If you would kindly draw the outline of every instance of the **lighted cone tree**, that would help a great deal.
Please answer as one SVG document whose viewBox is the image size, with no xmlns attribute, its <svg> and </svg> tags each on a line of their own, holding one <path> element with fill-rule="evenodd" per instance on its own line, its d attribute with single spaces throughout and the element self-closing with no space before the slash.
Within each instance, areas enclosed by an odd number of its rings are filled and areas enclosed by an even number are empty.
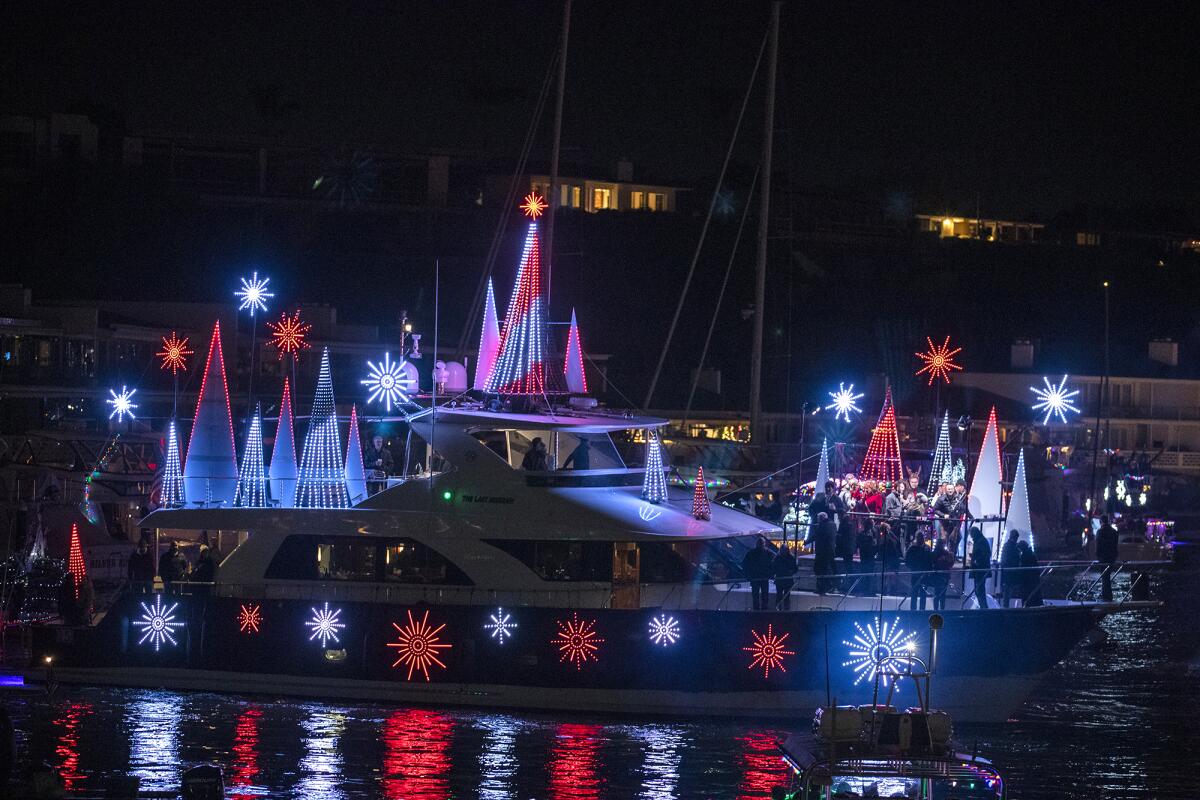
<svg viewBox="0 0 1200 800">
<path fill-rule="evenodd" d="M 183 505 L 185 501 L 184 486 L 179 449 L 176 420 L 171 420 L 168 424 L 168 429 L 166 443 L 165 462 L 160 495 L 160 505 L 165 508 L 175 508 Z"/>
<path fill-rule="evenodd" d="M 575 310 L 572 308 L 570 327 L 569 327 L 564 368 L 564 373 L 568 391 L 574 394 L 586 394 L 588 390 L 584 366 L 578 325 Z"/>
<path fill-rule="evenodd" d="M 698 469 L 693 493 L 692 514 L 695 519 L 700 520 L 711 520 L 711 510 L 703 468 L 701 465 Z"/>
<path fill-rule="evenodd" d="M 513 292 L 502 330 L 497 359 L 485 383 L 485 391 L 509 395 L 566 394 L 565 377 L 548 352 L 547 311 L 540 278 L 540 243 L 536 220 L 545 208 L 541 198 L 531 192 L 523 208 L 531 218 Z"/>
<path fill-rule="evenodd" d="M 861 480 L 880 480 L 890 482 L 900 482 L 904 477 L 899 446 L 896 416 L 890 386 L 886 392 L 883 406 L 877 424 L 874 429 L 859 475 Z"/>
<path fill-rule="evenodd" d="M 67 567 L 69 573 L 74 577 L 74 599 L 79 600 L 80 588 L 86 576 L 86 564 L 82 552 L 81 541 L 77 523 L 72 523 Z"/>
<path fill-rule="evenodd" d="M 356 504 L 367 498 L 367 484 L 356 407 L 352 405 L 346 453 L 345 473 L 347 489 L 351 505 Z"/>
<path fill-rule="evenodd" d="M 289 381 L 285 378 L 269 472 L 269 481 L 271 497 L 280 507 L 289 508 L 294 507 L 298 474 L 294 430 L 294 419 Z"/>
<path fill-rule="evenodd" d="M 317 386 L 301 458 L 297 485 L 296 506 L 302 508 L 345 508 L 350 506 L 333 390 L 328 347 L 323 350 Z"/>
<path fill-rule="evenodd" d="M 949 482 L 952 455 L 950 439 L 948 413 L 947 409 L 942 423 L 934 453 L 927 491 L 931 498 L 941 482 Z"/>
<path fill-rule="evenodd" d="M 1006 530 L 1017 530 L 1020 534 L 1020 539 L 1029 543 L 1030 547 L 1035 547 L 1028 494 L 1024 456 L 1023 450 L 1020 450 L 1014 476 L 1013 484 L 1006 517 Z"/>
<path fill-rule="evenodd" d="M 814 493 L 818 494 L 822 492 L 825 484 L 829 479 L 830 473 L 827 438 L 823 440 L 815 484 Z"/>
<path fill-rule="evenodd" d="M 642 492 L 642 497 L 649 502 L 657 504 L 667 501 L 667 487 L 660 441 L 657 431 L 647 431 L 647 437 L 645 471 Z"/>
<path fill-rule="evenodd" d="M 254 414 L 251 420 L 244 448 L 242 461 L 240 469 L 234 505 L 238 507 L 264 507 L 268 506 L 267 489 L 267 479 L 265 470 L 261 418 L 261 408 L 256 404 Z"/>
<path fill-rule="evenodd" d="M 193 501 L 203 500 L 207 503 L 232 505 L 235 497 L 239 471 L 236 458 L 234 438 L 219 323 L 215 324 L 207 358 L 183 472 L 185 495 Z"/>
<path fill-rule="evenodd" d="M 500 332 L 494 292 L 493 282 L 489 277 L 484 308 L 484 314 L 474 378 L 473 389 L 482 392 L 486 387 L 488 377 L 496 361 L 500 345 Z"/>
<path fill-rule="evenodd" d="M 996 409 L 992 407 L 989 416 L 984 438 L 971 483 L 968 506 L 974 518 L 986 516 L 999 516 L 1002 512 L 1002 471 L 999 448 Z M 998 522 L 979 523 L 984 534 L 992 540 L 993 554 L 999 554 L 1000 525 Z"/>
</svg>

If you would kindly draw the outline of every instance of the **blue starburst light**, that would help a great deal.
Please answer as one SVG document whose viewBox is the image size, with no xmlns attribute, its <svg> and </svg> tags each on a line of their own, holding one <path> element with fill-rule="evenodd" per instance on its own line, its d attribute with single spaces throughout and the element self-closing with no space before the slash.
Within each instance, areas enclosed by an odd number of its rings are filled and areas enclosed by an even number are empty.
<svg viewBox="0 0 1200 800">
<path fill-rule="evenodd" d="M 390 413 L 393 407 L 410 401 L 411 394 L 416 387 L 413 380 L 404 369 L 405 361 L 391 362 L 389 353 L 385 353 L 384 359 L 377 364 L 367 360 L 369 376 L 360 382 L 370 393 L 366 402 L 371 403 L 381 399 L 384 403 L 386 410 Z"/>
<path fill-rule="evenodd" d="M 861 393 L 855 394 L 853 390 L 855 385 L 851 384 L 848 388 L 840 381 L 838 391 L 828 393 L 833 401 L 830 405 L 825 406 L 826 411 L 836 409 L 835 418 L 842 418 L 846 422 L 850 422 L 850 412 L 861 413 L 862 409 L 857 404 L 857 400 L 862 399 L 865 395 Z"/>
<path fill-rule="evenodd" d="M 177 646 L 178 642 L 174 637 L 174 632 L 185 627 L 185 623 L 175 621 L 174 613 L 179 603 L 174 603 L 168 608 L 164 607 L 161 595 L 155 595 L 153 604 L 149 605 L 144 602 L 140 603 L 143 612 L 141 620 L 131 622 L 133 626 L 141 629 L 142 636 L 138 644 L 152 644 L 156 652 L 160 650 L 162 643 L 168 643 L 172 646 Z"/>
<path fill-rule="evenodd" d="M 1079 394 L 1079 390 L 1067 391 L 1066 385 L 1067 377 L 1064 373 L 1059 384 L 1052 384 L 1047 377 L 1043 376 L 1044 388 L 1029 387 L 1038 399 L 1031 407 L 1036 411 L 1045 411 L 1043 425 L 1047 424 L 1051 416 L 1057 416 L 1064 425 L 1067 421 L 1067 412 L 1079 414 L 1081 410 L 1073 404 L 1073 399 Z"/>
<path fill-rule="evenodd" d="M 242 288 L 235 291 L 235 295 L 240 301 L 239 310 L 249 310 L 253 318 L 258 310 L 264 312 L 268 309 L 266 301 L 275 295 L 267 290 L 270 278 L 259 279 L 256 270 L 249 280 L 244 277 L 240 279 Z"/>
<path fill-rule="evenodd" d="M 877 619 L 869 626 L 865 628 L 858 623 L 854 623 L 857 632 L 852 641 L 842 642 L 848 649 L 849 659 L 843 663 L 843 667 L 851 667 L 855 673 L 854 686 L 879 674 L 885 686 L 901 672 L 901 668 L 916 648 L 915 633 L 906 633 L 897 625 L 900 618 L 896 617 L 890 625 Z"/>
<path fill-rule="evenodd" d="M 137 418 L 133 412 L 139 405 L 132 403 L 132 396 L 136 393 L 136 389 L 129 389 L 123 385 L 119 393 L 111 389 L 109 390 L 111 399 L 104 401 L 113 407 L 108 419 L 111 419 L 115 416 L 118 422 L 122 422 L 127 415 L 131 420 Z"/>
</svg>

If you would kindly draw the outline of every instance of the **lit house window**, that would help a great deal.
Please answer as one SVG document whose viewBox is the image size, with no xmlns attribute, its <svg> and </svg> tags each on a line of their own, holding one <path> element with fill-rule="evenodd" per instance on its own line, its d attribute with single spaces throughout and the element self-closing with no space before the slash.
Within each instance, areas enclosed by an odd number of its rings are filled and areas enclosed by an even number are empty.
<svg viewBox="0 0 1200 800">
<path fill-rule="evenodd" d="M 570 205 L 575 208 L 579 208 L 581 204 L 581 187 L 577 186 L 572 186 L 571 202 Z"/>
<path fill-rule="evenodd" d="M 592 204 L 593 210 L 601 210 L 611 208 L 611 204 L 612 190 L 608 188 L 603 188 L 597 187 L 592 189 Z"/>
<path fill-rule="evenodd" d="M 632 210 L 640 210 L 644 208 L 645 204 L 645 193 L 642 191 L 632 191 L 630 197 L 630 206 Z"/>
<path fill-rule="evenodd" d="M 666 211 L 666 196 L 662 193 L 650 192 L 652 193 L 648 193 L 648 208 L 652 211 Z"/>
</svg>

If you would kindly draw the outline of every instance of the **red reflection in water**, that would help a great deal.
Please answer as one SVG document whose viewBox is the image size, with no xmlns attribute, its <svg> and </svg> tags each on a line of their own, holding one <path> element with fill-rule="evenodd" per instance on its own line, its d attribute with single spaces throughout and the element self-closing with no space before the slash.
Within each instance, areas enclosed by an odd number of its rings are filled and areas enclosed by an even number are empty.
<svg viewBox="0 0 1200 800">
<path fill-rule="evenodd" d="M 258 773 L 258 757 L 259 735 L 258 726 L 262 711 L 254 706 L 244 710 L 239 716 L 235 726 L 235 737 L 232 749 L 234 756 L 232 765 L 233 773 L 230 779 L 231 787 L 247 787 L 254 785 L 254 779 Z M 258 795 L 238 791 L 234 788 L 231 795 L 234 800 L 247 800 Z"/>
<path fill-rule="evenodd" d="M 550 797 L 554 800 L 592 800 L 598 797 L 603 780 L 597 776 L 597 753 L 601 728 L 594 725 L 564 724 L 557 727 L 555 744 L 551 752 L 548 766 Z"/>
<path fill-rule="evenodd" d="M 772 787 L 784 785 L 787 779 L 787 767 L 782 759 L 776 737 L 770 733 L 761 732 L 738 737 L 737 741 L 741 746 L 740 760 L 743 779 L 737 800 L 770 797 Z"/>
<path fill-rule="evenodd" d="M 384 748 L 384 776 L 382 783 L 384 797 L 388 800 L 440 800 L 451 796 L 447 780 L 450 766 L 449 747 L 453 724 L 450 719 L 436 712 L 416 709 L 396 710 L 385 720 L 382 733 Z"/>
<path fill-rule="evenodd" d="M 91 714 L 93 709 L 91 703 L 75 703 L 67 706 L 53 724 L 62 728 L 54 753 L 61 759 L 59 771 L 67 791 L 71 791 L 85 776 L 79 772 L 79 741 L 78 728 L 83 717 Z"/>
</svg>

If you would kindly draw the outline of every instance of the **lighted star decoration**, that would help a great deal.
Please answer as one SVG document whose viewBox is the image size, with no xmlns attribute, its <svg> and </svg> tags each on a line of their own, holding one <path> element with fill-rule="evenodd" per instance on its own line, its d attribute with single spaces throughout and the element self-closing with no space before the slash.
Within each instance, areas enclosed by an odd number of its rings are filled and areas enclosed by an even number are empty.
<svg viewBox="0 0 1200 800">
<path fill-rule="evenodd" d="M 851 384 L 848 388 L 840 381 L 838 391 L 828 393 L 833 401 L 830 405 L 825 406 L 826 411 L 836 409 L 835 419 L 842 418 L 846 423 L 850 422 L 850 412 L 862 413 L 862 409 L 857 405 L 857 401 L 865 397 L 863 393 L 854 394 L 853 390 L 855 385 Z"/>
<path fill-rule="evenodd" d="M 755 630 L 750 630 L 755 641 L 752 645 L 741 649 L 752 654 L 752 660 L 748 667 L 751 670 L 762 666 L 764 678 L 769 678 L 770 670 L 775 669 L 786 672 L 784 665 L 784 657 L 795 655 L 794 651 L 786 649 L 785 643 L 790 634 L 774 635 L 772 624 L 768 624 L 768 629 L 765 635 L 761 635 Z"/>
<path fill-rule="evenodd" d="M 932 385 L 937 378 L 941 378 L 946 384 L 950 383 L 949 372 L 957 370 L 962 371 L 963 367 L 953 361 L 954 356 L 961 352 L 962 347 L 949 349 L 950 337 L 946 337 L 942 345 L 936 347 L 929 336 L 927 336 L 928 351 L 918 352 L 914 354 L 924 362 L 924 366 L 915 373 L 918 376 L 927 373 L 929 378 L 927 385 Z"/>
<path fill-rule="evenodd" d="M 241 633 L 259 633 L 262 620 L 261 608 L 258 604 L 248 605 L 242 604 L 237 617 Z"/>
<path fill-rule="evenodd" d="M 266 326 L 272 331 L 272 338 L 271 342 L 277 349 L 279 359 L 286 354 L 293 354 L 303 349 L 312 347 L 306 340 L 306 336 L 311 329 L 312 325 L 301 321 L 299 309 L 297 309 L 292 317 L 283 311 L 279 322 L 267 322 Z"/>
<path fill-rule="evenodd" d="M 524 199 L 524 201 L 520 207 L 524 213 L 532 219 L 536 220 L 539 216 L 543 214 L 547 206 L 543 198 L 535 192 L 530 192 Z"/>
<path fill-rule="evenodd" d="M 339 642 L 337 631 L 344 629 L 346 625 L 338 620 L 342 609 L 330 609 L 327 601 L 321 610 L 312 607 L 312 618 L 304 624 L 313 630 L 308 641 L 319 639 L 321 646 L 325 647 L 329 641 Z"/>
<path fill-rule="evenodd" d="M 173 375 L 182 370 L 186 371 L 186 356 L 194 355 L 194 351 L 188 349 L 188 336 L 179 341 L 174 330 L 169 338 L 162 336 L 163 350 L 155 355 L 163 359 L 161 370 L 171 369 Z"/>
<path fill-rule="evenodd" d="M 505 611 L 502 607 L 498 607 L 495 613 L 489 615 L 490 622 L 484 624 L 484 629 L 490 631 L 490 636 L 500 644 L 504 643 L 506 639 L 511 638 L 518 625 L 512 618 L 511 614 Z"/>
<path fill-rule="evenodd" d="M 168 643 L 172 646 L 177 646 L 178 642 L 175 638 L 175 632 L 185 627 L 185 623 L 175 621 L 175 612 L 179 603 L 174 603 L 168 608 L 164 607 L 161 595 L 155 595 L 153 604 L 149 605 L 144 602 L 140 603 L 143 612 L 140 620 L 131 622 L 133 626 L 141 629 L 142 636 L 138 643 L 140 645 L 150 642 L 156 652 L 160 650 L 162 644 Z"/>
<path fill-rule="evenodd" d="M 235 295 L 240 301 L 239 310 L 249 310 L 253 317 L 257 311 L 265 312 L 267 308 L 266 301 L 275 295 L 267 290 L 270 278 L 259 279 L 256 270 L 248 281 L 245 277 L 240 279 L 242 288 L 236 291 Z"/>
<path fill-rule="evenodd" d="M 1073 399 L 1079 394 L 1079 390 L 1066 390 L 1067 375 L 1064 374 L 1058 384 L 1052 384 L 1047 377 L 1043 376 L 1044 388 L 1029 387 L 1039 401 L 1031 405 L 1034 411 L 1045 411 L 1043 425 L 1047 424 L 1051 416 L 1057 416 L 1062 423 L 1067 423 L 1067 412 L 1079 414 L 1081 410 L 1073 404 Z"/>
<path fill-rule="evenodd" d="M 137 418 L 132 410 L 138 408 L 138 404 L 132 403 L 132 398 L 137 390 L 122 386 L 120 393 L 110 389 L 110 399 L 104 401 L 113 407 L 109 417 L 110 421 L 115 416 L 118 422 L 122 422 L 127 415 L 131 420 Z"/>
<path fill-rule="evenodd" d="M 877 673 L 885 686 L 898 675 L 916 648 L 915 633 L 906 633 L 898 625 L 899 620 L 897 616 L 890 625 L 877 619 L 866 628 L 855 621 L 857 632 L 852 641 L 842 642 L 848 649 L 849 659 L 843 663 L 843 667 L 852 667 L 856 675 L 854 686 L 865 680 L 873 680 Z"/>
<path fill-rule="evenodd" d="M 425 611 L 424 615 L 419 622 L 415 621 L 411 609 L 407 612 L 408 624 L 402 627 L 394 622 L 392 624 L 399 634 L 399 641 L 387 643 L 387 647 L 396 648 L 398 652 L 398 659 L 391 665 L 394 669 L 402 664 L 408 667 L 407 680 L 411 680 L 415 671 L 421 671 L 426 681 L 430 681 L 429 666 L 436 665 L 444 669 L 447 665 L 439 659 L 440 651 L 451 648 L 452 644 L 440 642 L 440 633 L 445 627 L 445 623 L 433 629 L 428 623 L 429 610 Z"/>
<path fill-rule="evenodd" d="M 389 353 L 385 353 L 384 359 L 380 363 L 367 362 L 369 374 L 367 378 L 360 381 L 370 391 L 366 402 L 371 403 L 382 399 L 388 412 L 392 412 L 392 407 L 409 402 L 411 393 L 415 390 L 415 382 L 404 369 L 405 361 L 391 362 Z"/>
<path fill-rule="evenodd" d="M 558 635 L 550 642 L 559 646 L 560 656 L 560 663 L 565 662 L 575 663 L 577 670 L 582 668 L 582 664 L 588 661 L 597 661 L 598 645 L 605 641 L 597 636 L 594 621 L 579 621 L 577 613 L 573 613 L 572 620 L 566 621 L 558 621 Z"/>
<path fill-rule="evenodd" d="M 649 627 L 649 636 L 653 643 L 664 647 L 675 644 L 679 639 L 681 635 L 680 625 L 674 617 L 663 614 L 655 617 L 651 620 Z"/>
</svg>

